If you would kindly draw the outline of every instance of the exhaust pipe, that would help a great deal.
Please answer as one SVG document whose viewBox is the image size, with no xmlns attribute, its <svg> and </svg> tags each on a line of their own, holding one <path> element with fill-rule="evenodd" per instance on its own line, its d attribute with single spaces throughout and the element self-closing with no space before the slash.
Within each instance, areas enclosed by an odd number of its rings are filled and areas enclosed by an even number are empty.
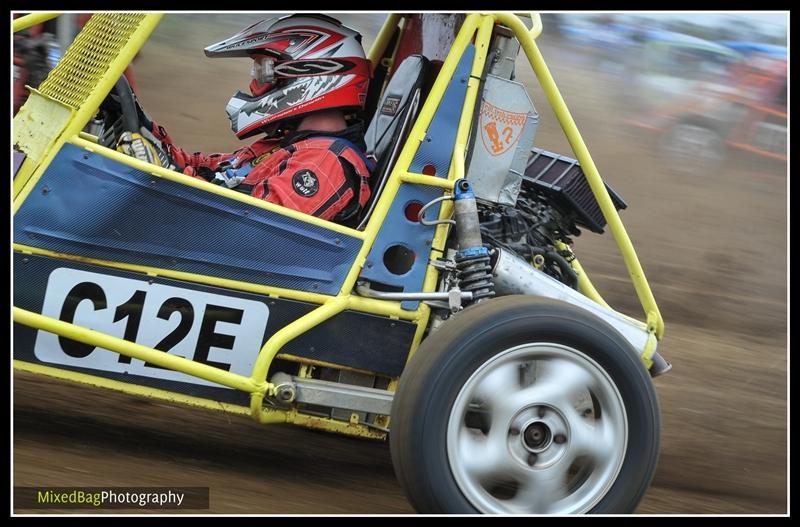
<svg viewBox="0 0 800 527">
<path fill-rule="evenodd" d="M 646 325 L 599 304 L 575 290 L 540 271 L 518 256 L 506 250 L 496 247 L 497 257 L 492 272 L 495 291 L 498 296 L 517 294 L 545 297 L 563 301 L 589 311 L 612 326 L 639 352 L 645 349 L 649 336 Z M 653 366 L 650 370 L 652 377 L 666 372 L 672 367 L 655 350 L 652 358 Z"/>
</svg>

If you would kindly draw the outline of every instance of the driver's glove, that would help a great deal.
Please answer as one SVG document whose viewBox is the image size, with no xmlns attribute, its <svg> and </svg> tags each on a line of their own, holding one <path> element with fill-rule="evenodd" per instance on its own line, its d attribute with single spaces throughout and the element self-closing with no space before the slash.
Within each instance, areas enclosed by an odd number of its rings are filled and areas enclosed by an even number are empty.
<svg viewBox="0 0 800 527">
<path fill-rule="evenodd" d="M 144 137 L 152 137 L 154 144 L 162 146 L 161 151 L 167 154 L 174 169 L 192 177 L 206 181 L 210 181 L 214 179 L 216 171 L 222 170 L 221 163 L 231 155 L 227 154 L 213 154 L 207 155 L 200 152 L 190 153 L 175 145 L 165 128 L 150 120 L 149 125 L 145 124 L 140 131 Z"/>
<path fill-rule="evenodd" d="M 117 144 L 117 151 L 121 152 L 125 154 L 145 162 L 169 169 L 174 169 L 175 167 L 170 161 L 168 154 L 158 147 L 154 141 L 143 136 L 144 135 L 127 131 L 122 133 Z"/>
<path fill-rule="evenodd" d="M 230 188 L 236 188 L 247 176 L 252 168 L 251 163 L 247 163 L 243 166 L 238 168 L 226 168 L 215 173 L 214 177 L 211 181 L 212 183 Z"/>
</svg>

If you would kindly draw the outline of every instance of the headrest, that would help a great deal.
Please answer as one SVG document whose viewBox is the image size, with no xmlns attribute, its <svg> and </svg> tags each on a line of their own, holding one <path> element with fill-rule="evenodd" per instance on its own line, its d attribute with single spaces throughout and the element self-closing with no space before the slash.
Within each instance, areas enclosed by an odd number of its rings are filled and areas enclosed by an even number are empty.
<svg viewBox="0 0 800 527">
<path fill-rule="evenodd" d="M 423 55 L 409 55 L 395 70 L 379 101 L 374 115 L 365 135 L 365 140 L 367 147 L 366 154 L 380 161 L 394 141 L 395 132 L 402 121 L 403 117 L 416 90 L 422 86 L 429 62 Z"/>
</svg>

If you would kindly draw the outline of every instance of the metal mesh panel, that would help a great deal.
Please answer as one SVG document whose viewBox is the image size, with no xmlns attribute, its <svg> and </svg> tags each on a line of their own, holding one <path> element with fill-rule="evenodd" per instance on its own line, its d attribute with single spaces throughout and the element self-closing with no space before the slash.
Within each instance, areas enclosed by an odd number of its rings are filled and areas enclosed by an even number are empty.
<svg viewBox="0 0 800 527">
<path fill-rule="evenodd" d="M 77 110 L 82 106 L 113 61 L 145 18 L 145 14 L 101 13 L 92 16 L 74 42 L 68 49 L 56 68 L 52 70 L 39 89 L 42 93 Z"/>
</svg>

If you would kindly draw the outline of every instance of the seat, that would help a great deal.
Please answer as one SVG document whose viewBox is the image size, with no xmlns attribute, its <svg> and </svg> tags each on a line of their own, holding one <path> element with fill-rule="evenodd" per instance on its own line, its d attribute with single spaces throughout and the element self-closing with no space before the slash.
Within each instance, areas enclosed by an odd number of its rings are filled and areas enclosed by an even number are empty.
<svg viewBox="0 0 800 527">
<path fill-rule="evenodd" d="M 359 231 L 364 228 L 382 191 L 420 105 L 422 88 L 429 65 L 429 61 L 421 55 L 409 55 L 395 70 L 378 102 L 377 108 L 365 135 L 366 155 L 375 161 L 376 166 L 370 179 L 371 195 L 363 210 L 358 227 Z"/>
</svg>

